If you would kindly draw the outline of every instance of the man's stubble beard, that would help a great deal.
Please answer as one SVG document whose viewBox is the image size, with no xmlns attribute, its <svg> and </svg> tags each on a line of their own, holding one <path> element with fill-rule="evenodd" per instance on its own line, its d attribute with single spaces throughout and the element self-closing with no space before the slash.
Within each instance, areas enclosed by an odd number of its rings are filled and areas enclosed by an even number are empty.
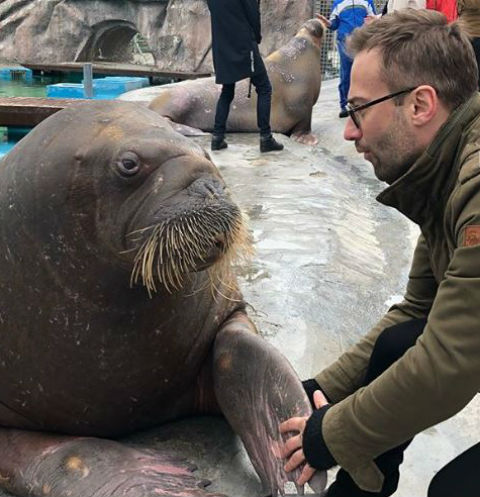
<svg viewBox="0 0 480 497">
<path fill-rule="evenodd" d="M 420 156 L 422 152 L 418 150 L 417 142 L 415 134 L 408 126 L 408 124 L 399 107 L 395 113 L 395 117 L 391 124 L 384 134 L 370 149 L 372 163 L 376 177 L 390 185 L 407 172 L 410 168 Z"/>
</svg>

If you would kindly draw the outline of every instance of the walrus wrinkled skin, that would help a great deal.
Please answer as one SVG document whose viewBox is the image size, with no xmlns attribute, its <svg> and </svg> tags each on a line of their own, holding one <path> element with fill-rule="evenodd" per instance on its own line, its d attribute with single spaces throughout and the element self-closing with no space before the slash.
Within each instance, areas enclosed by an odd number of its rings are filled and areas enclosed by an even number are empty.
<svg viewBox="0 0 480 497">
<path fill-rule="evenodd" d="M 317 143 L 317 138 L 311 134 L 311 125 L 312 109 L 318 98 L 321 85 L 321 55 L 320 51 L 324 33 L 324 25 L 317 19 L 311 19 L 304 23 L 300 30 L 287 44 L 271 54 L 264 61 L 273 88 L 271 114 L 271 130 L 290 136 L 297 141 L 309 145 Z M 216 104 L 222 85 L 216 85 L 213 78 L 187 81 L 166 86 L 149 105 L 151 109 L 179 124 L 205 131 L 213 131 Z M 232 103 L 227 124 L 227 132 L 258 132 L 256 112 L 257 99 L 254 90 L 251 98 L 247 98 L 248 92 L 249 80 L 242 80 L 236 84 L 235 98 Z"/>
<path fill-rule="evenodd" d="M 188 414 L 222 412 L 243 441 L 258 474 L 274 495 L 286 478 L 282 462 L 273 455 L 279 444 L 278 423 L 294 415 L 307 415 L 312 412 L 300 382 L 284 357 L 260 337 L 245 312 L 245 305 L 230 269 L 231 262 L 249 250 L 248 235 L 239 209 L 232 200 L 218 171 L 202 149 L 174 131 L 167 121 L 154 112 L 131 103 L 111 102 L 88 102 L 59 112 L 39 125 L 0 162 L 0 371 L 0 486 L 19 496 L 82 497 L 104 497 L 197 496 L 208 495 L 185 465 L 172 456 L 128 447 L 107 438 L 128 434 Z M 316 484 L 324 488 L 324 475 L 319 473 Z"/>
</svg>

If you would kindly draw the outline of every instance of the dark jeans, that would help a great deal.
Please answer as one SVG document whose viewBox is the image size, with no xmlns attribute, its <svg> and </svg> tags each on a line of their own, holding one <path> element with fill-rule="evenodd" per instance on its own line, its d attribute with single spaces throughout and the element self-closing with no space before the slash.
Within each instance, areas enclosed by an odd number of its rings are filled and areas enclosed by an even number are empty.
<svg viewBox="0 0 480 497">
<path fill-rule="evenodd" d="M 478 473 L 480 466 L 480 442 L 460 455 L 438 472 L 433 479 L 428 490 L 428 497 L 480 497 L 480 480 Z M 422 334 L 426 321 L 422 319 L 410 321 L 385 329 L 378 338 L 371 356 L 365 379 L 364 385 L 368 385 L 415 344 L 416 339 Z M 403 453 L 412 440 L 409 441 L 382 454 L 375 459 L 376 464 L 385 476 L 383 487 L 379 493 L 365 491 L 360 489 L 345 470 L 339 469 L 336 479 L 329 488 L 327 497 L 386 497 L 392 495 L 397 489 L 399 478 L 399 467 L 403 460 Z"/>
<path fill-rule="evenodd" d="M 270 120 L 270 114 L 272 89 L 266 70 L 257 75 L 253 75 L 251 79 L 252 83 L 256 90 L 258 96 L 257 101 L 257 123 L 262 137 L 268 137 L 271 135 Z M 221 94 L 217 103 L 213 135 L 220 137 L 224 137 L 226 130 L 226 124 L 228 117 L 231 103 L 234 97 L 235 91 L 235 83 L 230 84 L 223 84 Z"/>
<path fill-rule="evenodd" d="M 340 81 L 338 86 L 340 99 L 340 106 L 342 110 L 346 107 L 348 100 L 348 96 L 350 85 L 351 70 L 353 62 L 352 58 L 347 54 L 345 46 L 345 40 L 337 41 L 337 49 L 340 56 Z"/>
</svg>

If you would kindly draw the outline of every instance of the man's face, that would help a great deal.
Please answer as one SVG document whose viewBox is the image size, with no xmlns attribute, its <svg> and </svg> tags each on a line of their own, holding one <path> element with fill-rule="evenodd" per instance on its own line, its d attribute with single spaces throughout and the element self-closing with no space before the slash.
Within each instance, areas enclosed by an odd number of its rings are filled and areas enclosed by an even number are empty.
<svg viewBox="0 0 480 497">
<path fill-rule="evenodd" d="M 409 118 L 409 105 L 395 105 L 395 99 L 390 99 L 354 113 L 361 128 L 357 128 L 350 117 L 347 121 L 343 135 L 346 140 L 354 141 L 357 151 L 364 154 L 364 158 L 372 163 L 377 178 L 390 184 L 404 174 L 421 154 L 414 128 Z M 351 84 L 349 94 L 349 103 L 354 106 L 358 106 L 392 93 L 380 76 L 381 54 L 376 50 L 359 52 L 355 57 L 351 74 Z M 409 99 L 409 93 L 403 96 L 405 104 Z"/>
</svg>

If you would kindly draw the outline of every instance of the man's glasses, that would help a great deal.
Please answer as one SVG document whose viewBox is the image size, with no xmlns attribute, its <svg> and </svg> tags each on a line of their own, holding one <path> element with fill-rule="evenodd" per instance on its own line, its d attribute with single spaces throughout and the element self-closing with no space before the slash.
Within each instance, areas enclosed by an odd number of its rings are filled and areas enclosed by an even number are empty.
<svg viewBox="0 0 480 497">
<path fill-rule="evenodd" d="M 341 112 L 339 116 L 342 118 L 350 117 L 357 128 L 360 129 L 360 124 L 358 118 L 355 113 L 382 102 L 406 93 L 408 93 L 416 89 L 418 87 L 412 87 L 407 89 L 406 89 L 393 93 L 358 106 L 353 106 L 348 103 L 346 109 Z"/>
</svg>

